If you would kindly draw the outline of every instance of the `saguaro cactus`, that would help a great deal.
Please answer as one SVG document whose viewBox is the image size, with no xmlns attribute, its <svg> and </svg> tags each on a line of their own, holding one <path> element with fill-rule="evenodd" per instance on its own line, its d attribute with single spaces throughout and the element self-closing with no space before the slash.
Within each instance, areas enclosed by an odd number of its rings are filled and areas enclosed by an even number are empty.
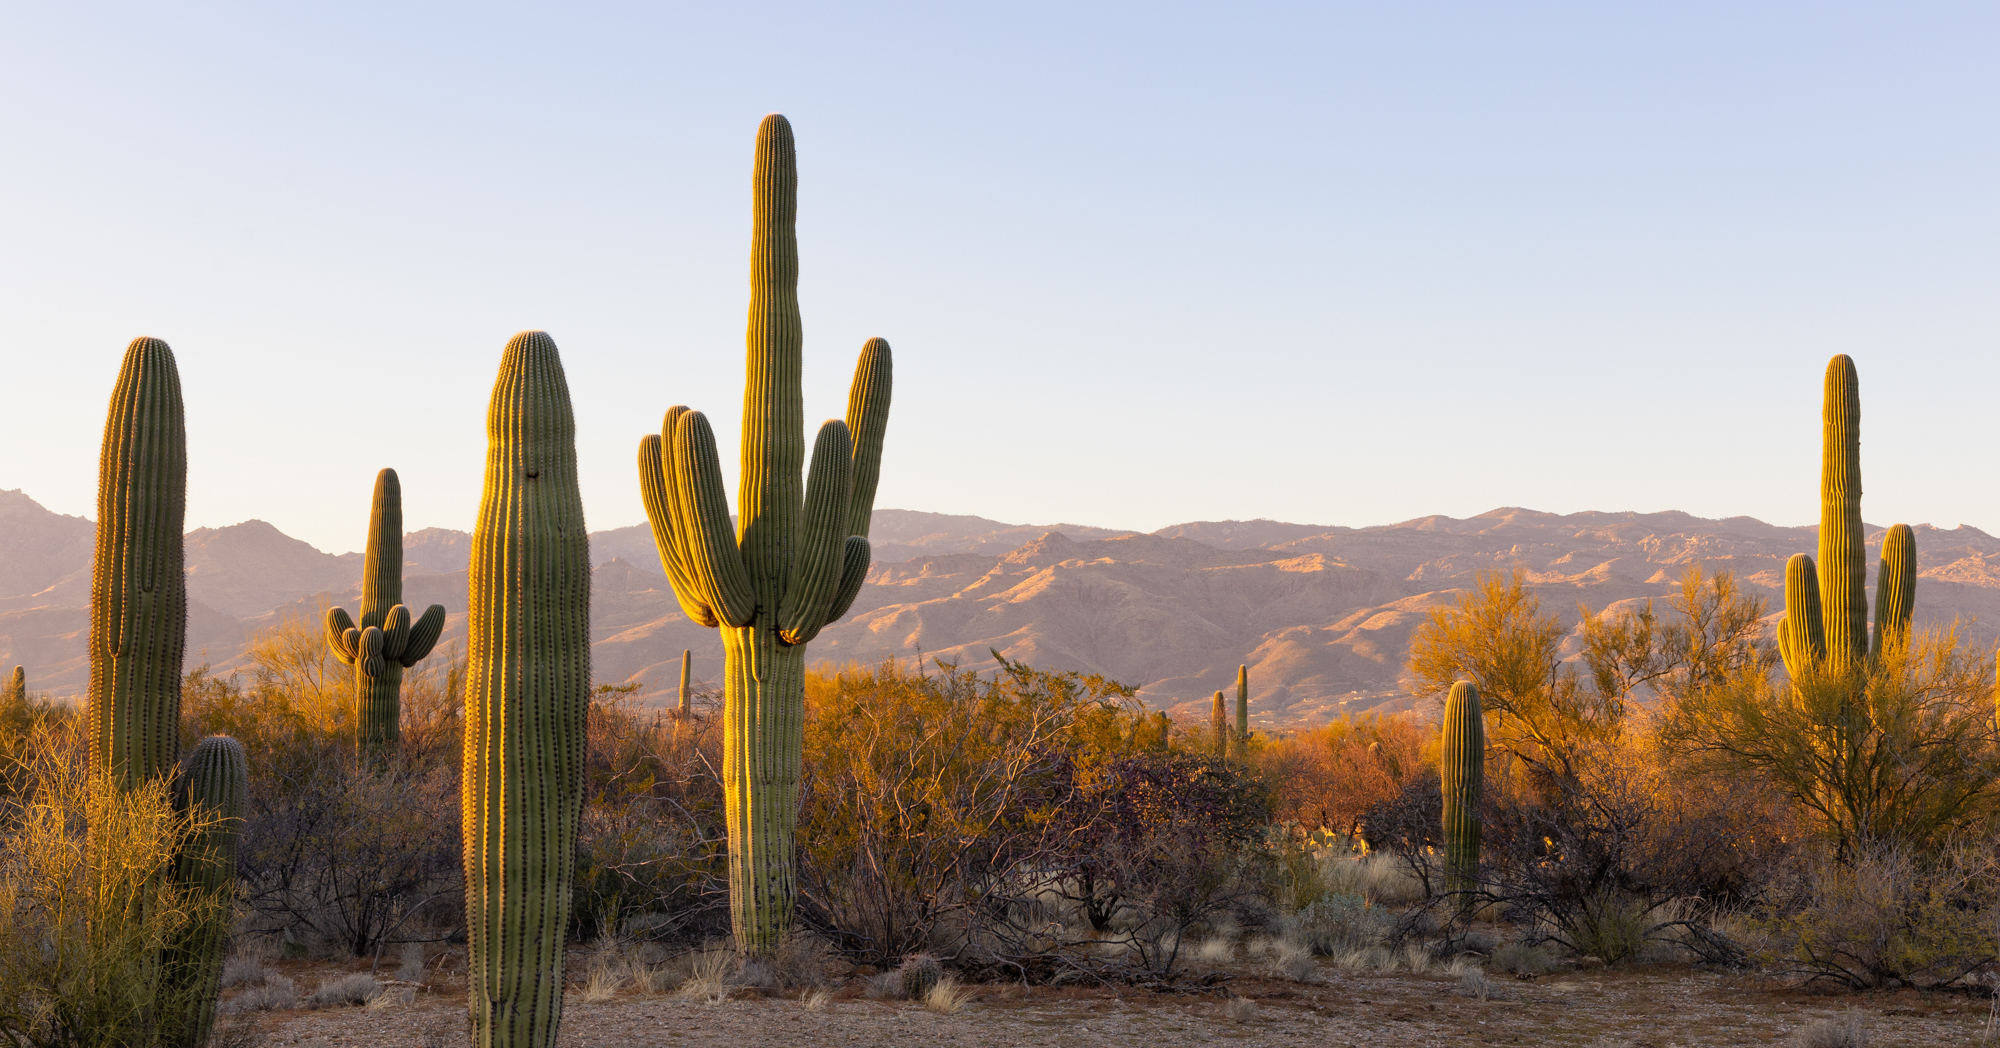
<svg viewBox="0 0 2000 1048">
<path fill-rule="evenodd" d="M 577 472 L 572 408 L 556 345 L 544 332 L 519 333 L 507 345 L 489 406 L 485 488 L 472 541 L 468 613 L 469 648 L 464 735 L 464 855 L 468 925 L 468 997 L 474 1044 L 480 1048 L 546 1048 L 554 1044 L 562 996 L 565 934 L 570 913 L 575 842 L 582 797 L 584 736 L 590 689 L 590 561 Z"/>
<path fill-rule="evenodd" d="M 659 554 L 681 607 L 691 620 L 722 629 L 724 645 L 724 767 L 733 930 L 740 950 L 761 953 L 772 949 L 791 922 L 795 890 L 793 842 L 803 739 L 805 646 L 825 625 L 843 617 L 859 592 L 871 559 L 868 534 L 889 407 L 892 374 L 890 346 L 879 337 L 865 344 L 854 375 L 846 420 L 828 420 L 818 431 L 803 492 L 804 430 L 801 373 L 802 332 L 797 299 L 796 168 L 792 131 L 784 116 L 772 114 L 759 126 L 753 180 L 753 243 L 737 530 L 732 540 L 714 436 L 705 415 L 678 405 L 667 411 L 660 435 L 643 438 L 638 452 L 641 487 Z"/>
<path fill-rule="evenodd" d="M 93 765 L 108 769 L 126 787 L 170 773 L 177 755 L 177 732 L 187 615 L 183 539 L 186 493 L 186 443 L 183 403 L 175 358 L 165 341 L 141 337 L 129 344 L 107 414 L 100 459 L 98 511 L 89 632 L 91 751 Z"/>
<path fill-rule="evenodd" d="M 0 687 L 0 701 L 5 701 L 13 703 L 22 703 L 26 701 L 27 689 L 25 667 L 17 665 L 13 670 L 5 685 Z"/>
<path fill-rule="evenodd" d="M 236 849 L 247 793 L 247 763 L 243 746 L 229 736 L 212 736 L 199 743 L 177 774 L 173 791 L 176 807 L 195 816 L 197 827 L 177 857 L 174 879 L 177 886 L 200 901 L 195 920 L 163 957 L 161 999 L 170 1011 L 162 1017 L 168 1044 L 192 1047 L 206 1043 L 213 1025 L 224 956 L 233 911 L 231 904 L 236 872 Z"/>
<path fill-rule="evenodd" d="M 1907 525 L 1899 523 L 1892 526 L 1883 537 L 1878 577 L 1873 648 L 1878 653 L 1907 643 L 1912 619 L 1917 571 L 1916 555 L 1913 531 Z"/>
<path fill-rule="evenodd" d="M 357 708 L 357 750 L 365 759 L 380 761 L 394 754 L 400 741 L 400 688 L 402 672 L 428 655 L 444 628 L 446 609 L 433 603 L 414 624 L 402 600 L 403 534 L 399 478 L 393 469 L 383 468 L 376 479 L 364 564 L 360 623 L 356 623 L 342 607 L 329 608 L 324 629 L 329 647 L 343 663 L 353 666 Z"/>
<path fill-rule="evenodd" d="M 1477 886 L 1481 830 L 1480 813 L 1485 753 L 1482 706 L 1477 688 L 1469 681 L 1459 681 L 1452 686 L 1446 704 L 1440 767 L 1443 802 L 1442 828 L 1445 840 L 1445 868 L 1450 889 L 1456 892 L 1469 892 Z"/>
<path fill-rule="evenodd" d="M 1226 758 L 1229 754 L 1229 736 L 1225 697 L 1223 692 L 1219 690 L 1213 695 L 1212 706 L 1211 723 L 1215 756 L 1219 758 Z"/>
<path fill-rule="evenodd" d="M 1816 575 L 1813 559 L 1800 553 L 1788 561 L 1786 575 L 1786 615 L 1780 626 L 1780 647 L 1789 675 L 1796 678 L 1818 666 L 1839 674 L 1855 668 L 1870 652 L 1860 474 L 1858 374 L 1851 358 L 1842 353 L 1829 360 L 1823 389 L 1821 508 Z M 1876 650 L 1886 636 L 1906 637 L 1914 600 L 1916 565 L 1913 534 L 1899 523 L 1884 538 L 1884 559 L 1877 597 Z"/>
<path fill-rule="evenodd" d="M 1247 665 L 1239 665 L 1236 682 L 1235 733 L 1238 742 L 1247 745 L 1250 736 L 1248 703 L 1249 699 Z"/>
<path fill-rule="evenodd" d="M 678 719 L 685 721 L 691 717 L 691 700 L 690 689 L 691 667 L 691 649 L 684 649 L 680 672 L 677 712 Z"/>
</svg>

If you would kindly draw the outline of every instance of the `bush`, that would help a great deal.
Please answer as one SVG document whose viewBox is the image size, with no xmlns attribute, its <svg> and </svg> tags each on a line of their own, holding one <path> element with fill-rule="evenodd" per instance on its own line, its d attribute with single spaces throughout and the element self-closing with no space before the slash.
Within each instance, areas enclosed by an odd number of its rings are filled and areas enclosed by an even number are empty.
<svg viewBox="0 0 2000 1048">
<path fill-rule="evenodd" d="M 1990 846 L 1949 848 L 1927 859 L 1904 847 L 1876 846 L 1861 851 L 1845 862 L 1828 859 L 1815 863 L 1803 880 L 1800 899 L 1765 924 L 1774 944 L 1764 959 L 1819 981 L 1860 989 L 1905 985 L 1922 987 L 1948 984 L 2000 956 L 1994 919 L 2000 914 L 2000 855 Z"/>
<path fill-rule="evenodd" d="M 1382 945 L 1394 923 L 1394 916 L 1357 895 L 1332 894 L 1321 898 L 1284 919 L 1283 926 L 1287 935 L 1299 940 L 1318 956 L 1339 956 L 1348 951 Z"/>
</svg>

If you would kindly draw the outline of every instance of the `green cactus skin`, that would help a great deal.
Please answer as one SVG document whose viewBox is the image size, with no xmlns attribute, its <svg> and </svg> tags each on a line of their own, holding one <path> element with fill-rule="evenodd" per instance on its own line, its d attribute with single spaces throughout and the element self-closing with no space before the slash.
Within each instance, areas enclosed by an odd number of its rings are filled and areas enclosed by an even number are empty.
<svg viewBox="0 0 2000 1048">
<path fill-rule="evenodd" d="M 689 620 L 722 629 L 724 645 L 724 773 L 733 928 L 739 950 L 758 954 L 771 952 L 791 923 L 795 895 L 794 838 L 803 739 L 805 646 L 827 624 L 845 616 L 861 589 L 870 561 L 869 530 L 893 382 L 889 343 L 873 338 L 863 348 L 851 388 L 847 420 L 829 420 L 819 428 L 807 467 L 801 382 L 802 334 L 797 295 L 796 166 L 791 125 L 775 113 L 759 127 L 753 180 L 753 240 L 737 529 L 733 536 L 712 428 L 703 413 L 675 405 L 664 416 L 661 435 L 643 438 L 639 451 L 641 490 L 663 567 Z"/>
<path fill-rule="evenodd" d="M 1239 665 L 1236 682 L 1235 732 L 1238 742 L 1247 744 L 1250 736 L 1249 721 L 1249 698 L 1247 665 Z"/>
<path fill-rule="evenodd" d="M 1780 651 L 1789 676 L 1797 680 L 1820 665 L 1825 657 L 1822 603 L 1819 591 L 1817 570 L 1811 556 L 1801 553 L 1789 558 L 1786 565 L 1784 592 L 1786 612 L 1779 626 Z"/>
<path fill-rule="evenodd" d="M 210 736 L 197 745 L 176 774 L 173 793 L 177 809 L 194 813 L 203 825 L 183 847 L 176 860 L 174 879 L 177 886 L 215 901 L 213 906 L 162 956 L 162 1000 L 179 1013 L 163 1016 L 164 1043 L 192 1048 L 206 1043 L 212 1031 L 233 907 L 229 903 L 235 885 L 237 842 L 242 824 L 248 785 L 247 762 L 243 746 L 230 736 Z"/>
<path fill-rule="evenodd" d="M 0 688 L 0 701 L 17 704 L 25 702 L 27 697 L 27 688 L 25 670 L 23 666 L 17 665 L 12 672 L 5 686 Z"/>
<path fill-rule="evenodd" d="M 1875 602 L 1874 649 L 1878 654 L 1907 644 L 1911 627 L 1917 571 L 1917 560 L 1913 530 L 1900 522 L 1888 529 L 1883 538 Z"/>
<path fill-rule="evenodd" d="M 464 856 L 468 926 L 468 1004 L 477 1048 L 549 1048 L 555 1041 L 562 999 L 565 936 L 571 905 L 575 845 L 582 798 L 584 736 L 590 689 L 590 559 L 577 473 L 574 416 L 555 341 L 541 331 L 517 334 L 506 347 L 489 407 L 486 478 L 470 561 L 463 780 Z"/>
<path fill-rule="evenodd" d="M 684 649 L 680 673 L 678 696 L 677 717 L 683 721 L 688 720 L 691 715 L 690 679 L 691 675 L 691 649 Z"/>
<path fill-rule="evenodd" d="M 1445 844 L 1445 864 L 1448 883 L 1454 892 L 1470 892 L 1477 887 L 1481 832 L 1480 807 L 1482 797 L 1485 748 L 1481 699 L 1474 684 L 1461 680 L 1452 686 L 1446 703 L 1440 769 L 1444 807 L 1442 821 Z"/>
<path fill-rule="evenodd" d="M 1823 410 L 1822 509 L 1818 542 L 1818 566 L 1827 662 L 1842 670 L 1857 665 L 1868 652 L 1868 612 L 1865 584 L 1866 555 L 1860 505 L 1862 494 L 1859 457 L 1859 421 L 1858 376 L 1852 359 L 1843 353 L 1830 359 L 1825 376 Z"/>
<path fill-rule="evenodd" d="M 187 615 L 183 538 L 186 497 L 186 442 L 183 402 L 175 358 L 166 342 L 141 337 L 129 344 L 107 414 L 100 460 L 98 512 L 89 633 L 91 753 L 94 766 L 111 769 L 116 780 L 127 787 L 170 774 L 178 754 L 178 722 Z"/>
<path fill-rule="evenodd" d="M 919 953 L 906 958 L 899 970 L 902 994 L 908 1000 L 924 1001 L 942 979 L 944 972 L 943 967 L 937 958 L 929 954 Z"/>
<path fill-rule="evenodd" d="M 1224 692 L 1219 690 L 1214 693 L 1212 704 L 1211 723 L 1215 756 L 1219 758 L 1226 758 L 1229 754 L 1229 735 L 1226 703 Z"/>
<path fill-rule="evenodd" d="M 339 660 L 354 667 L 357 717 L 356 747 L 363 760 L 380 763 L 395 755 L 400 741 L 400 688 L 403 671 L 427 656 L 441 634 L 447 614 L 444 606 L 433 604 L 412 624 L 408 608 L 401 603 L 403 552 L 403 538 L 400 484 L 394 469 L 384 468 L 377 475 L 364 561 L 360 624 L 339 606 L 328 610 L 325 629 L 328 646 Z"/>
</svg>

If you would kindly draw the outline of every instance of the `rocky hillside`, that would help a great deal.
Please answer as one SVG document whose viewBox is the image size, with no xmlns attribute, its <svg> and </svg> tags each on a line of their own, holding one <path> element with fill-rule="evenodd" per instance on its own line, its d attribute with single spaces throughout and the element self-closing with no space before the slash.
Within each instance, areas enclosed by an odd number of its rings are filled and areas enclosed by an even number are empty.
<svg viewBox="0 0 2000 1048">
<path fill-rule="evenodd" d="M 1509 507 L 1468 519 L 1434 517 L 1359 529 L 1262 521 L 1197 521 L 1143 534 L 1072 525 L 1023 526 L 974 517 L 882 509 L 874 520 L 877 562 L 848 620 L 826 629 L 812 647 L 816 658 L 869 662 L 889 656 L 950 659 L 972 668 L 991 667 L 993 651 L 1042 666 L 1100 672 L 1141 687 L 1142 697 L 1183 717 L 1205 718 L 1207 695 L 1231 683 L 1238 662 L 1252 666 L 1254 723 L 1267 729 L 1309 724 L 1352 710 L 1432 710 L 1431 700 L 1407 694 L 1401 668 L 1411 631 L 1436 605 L 1454 600 L 1479 570 L 1520 567 L 1549 606 L 1574 621 L 1579 603 L 1594 610 L 1665 595 L 1688 563 L 1735 571 L 1777 606 L 1784 558 L 1814 546 L 1815 528 L 1779 528 L 1748 518 L 1708 520 L 1672 512 L 1548 514 Z M 249 636 L 293 616 L 316 620 L 326 602 L 356 603 L 360 556 L 324 554 L 260 521 L 189 533 L 190 660 L 233 669 Z M 48 513 L 18 491 L 0 496 L 0 666 L 25 663 L 35 688 L 72 695 L 85 685 L 84 638 L 92 532 L 89 521 Z M 598 678 L 671 686 L 683 648 L 695 650 L 697 677 L 714 678 L 722 657 L 717 635 L 680 616 L 643 525 L 593 533 L 595 662 Z M 1968 633 L 1985 642 L 2000 619 L 2000 541 L 1977 530 L 1919 527 L 1919 622 L 1968 621 Z M 462 636 L 468 534 L 429 528 L 407 536 L 406 601 L 451 609 L 444 646 Z"/>
</svg>

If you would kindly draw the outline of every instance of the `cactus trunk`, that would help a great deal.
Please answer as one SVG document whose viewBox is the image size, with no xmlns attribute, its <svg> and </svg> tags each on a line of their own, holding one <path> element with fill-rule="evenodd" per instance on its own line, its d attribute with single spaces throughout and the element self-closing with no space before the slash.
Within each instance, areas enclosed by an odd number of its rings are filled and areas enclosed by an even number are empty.
<svg viewBox="0 0 2000 1048">
<path fill-rule="evenodd" d="M 1235 729 L 1236 738 L 1241 743 L 1247 744 L 1250 735 L 1249 724 L 1249 697 L 1247 670 L 1247 665 L 1239 665 L 1236 682 Z"/>
<path fill-rule="evenodd" d="M 486 483 L 474 536 L 469 583 L 469 650 L 464 735 L 464 855 L 468 928 L 468 999 L 475 1047 L 546 1048 L 554 1044 L 562 999 L 564 947 L 571 903 L 575 844 L 581 804 L 584 733 L 591 686 L 589 636 L 590 562 L 577 476 L 573 413 L 556 345 L 542 332 L 524 332 L 508 343 L 489 408 Z"/>
<path fill-rule="evenodd" d="M 186 492 L 186 443 L 183 403 L 175 358 L 165 341 L 141 337 L 129 344 L 110 404 L 102 443 L 89 637 L 91 760 L 126 787 L 169 774 L 177 757 L 177 734 L 187 617 L 183 539 Z"/>
<path fill-rule="evenodd" d="M 1229 754 L 1229 736 L 1225 697 L 1223 692 L 1219 690 L 1213 696 L 1212 704 L 1211 723 L 1215 755 L 1219 758 L 1226 758 Z"/>
<path fill-rule="evenodd" d="M 1875 602 L 1874 650 L 1879 653 L 1907 645 L 1911 626 L 1917 570 L 1917 560 L 1912 529 L 1899 522 L 1888 529 L 1883 538 Z"/>
<path fill-rule="evenodd" d="M 1445 843 L 1445 870 L 1450 891 L 1467 894 L 1477 888 L 1481 830 L 1480 812 L 1485 754 L 1482 704 L 1475 685 L 1462 680 L 1452 686 L 1446 705 L 1440 766 L 1443 801 L 1442 827 Z M 1461 908 L 1469 907 L 1471 899 L 1462 895 Z"/>
<path fill-rule="evenodd" d="M 27 688 L 25 667 L 16 665 L 5 686 L 0 688 L 0 700 L 12 704 L 25 704 L 27 697 Z"/>
<path fill-rule="evenodd" d="M 198 827 L 178 854 L 173 879 L 191 905 L 194 920 L 163 956 L 160 1000 L 168 1011 L 161 1017 L 165 1044 L 190 1048 L 206 1043 L 212 1030 L 233 909 L 231 903 L 236 875 L 236 850 L 247 794 L 247 762 L 242 745 L 229 736 L 212 736 L 199 743 L 180 770 L 173 788 L 176 807 L 194 818 Z"/>
<path fill-rule="evenodd" d="M 801 378 L 803 336 L 797 298 L 796 161 L 790 124 L 773 113 L 759 127 L 753 176 L 753 241 L 737 526 L 733 536 L 712 429 L 703 414 L 677 405 L 666 412 L 660 436 L 643 438 L 639 454 L 641 489 L 663 568 L 688 619 L 724 631 L 724 780 L 733 927 L 740 950 L 769 953 L 789 925 L 794 906 L 793 844 L 804 724 L 804 646 L 828 623 L 845 616 L 865 578 L 871 554 L 866 537 L 880 465 L 892 380 L 890 346 L 879 338 L 865 344 L 851 388 L 847 420 L 829 420 L 819 428 L 807 468 Z"/>
<path fill-rule="evenodd" d="M 1865 547 L 1860 505 L 1862 493 L 1859 458 L 1859 429 L 1858 376 L 1852 360 L 1844 354 L 1831 358 L 1825 376 L 1823 408 L 1822 509 L 1818 541 L 1818 568 L 1827 661 L 1835 670 L 1846 670 L 1858 664 L 1868 651 L 1868 612 L 1865 588 Z"/>
<path fill-rule="evenodd" d="M 691 715 L 690 681 L 691 675 L 691 649 L 684 649 L 679 682 L 677 710 L 677 718 L 685 722 Z"/>
<path fill-rule="evenodd" d="M 443 629 L 446 613 L 442 605 L 432 605 L 414 624 L 401 600 L 403 547 L 400 483 L 394 469 L 384 468 L 378 472 L 364 563 L 360 623 L 355 623 L 342 608 L 329 609 L 326 624 L 327 641 L 336 657 L 353 666 L 356 697 L 356 750 L 363 760 L 378 765 L 393 757 L 400 744 L 400 688 L 403 671 L 428 655 Z"/>
</svg>

